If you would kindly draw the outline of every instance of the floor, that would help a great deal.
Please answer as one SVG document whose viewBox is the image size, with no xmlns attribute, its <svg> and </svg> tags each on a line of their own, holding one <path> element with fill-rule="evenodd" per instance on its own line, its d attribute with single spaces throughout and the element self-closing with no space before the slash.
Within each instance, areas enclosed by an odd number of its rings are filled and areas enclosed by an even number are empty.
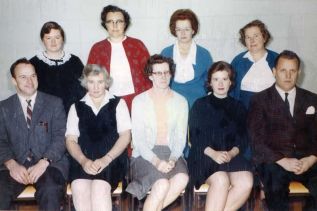
<svg viewBox="0 0 317 211">
<path fill-rule="evenodd" d="M 15 210 L 22 211 L 37 211 L 38 209 L 35 202 L 33 201 L 25 201 L 23 202 L 19 202 L 17 205 L 17 209 Z M 129 197 L 125 199 L 124 199 L 122 203 L 122 211 L 142 211 L 142 201 L 138 206 L 138 203 L 136 199 L 135 201 L 135 208 L 136 209 L 132 210 L 131 205 L 131 201 Z M 291 205 L 291 210 L 294 211 L 301 211 L 302 209 L 302 198 L 300 197 L 298 198 L 293 198 Z M 181 202 L 180 198 L 167 208 L 162 211 L 181 211 L 186 210 L 181 206 Z M 196 205 L 197 206 L 193 207 L 192 211 L 204 211 L 204 208 L 205 196 L 200 196 L 198 200 L 196 201 Z M 251 211 L 267 211 L 267 210 L 264 205 L 260 200 L 257 200 L 254 205 L 252 210 L 248 209 L 244 209 L 244 210 Z M 119 211 L 118 201 L 114 203 L 113 211 Z M 72 209 L 72 211 L 75 211 L 75 209 Z"/>
</svg>

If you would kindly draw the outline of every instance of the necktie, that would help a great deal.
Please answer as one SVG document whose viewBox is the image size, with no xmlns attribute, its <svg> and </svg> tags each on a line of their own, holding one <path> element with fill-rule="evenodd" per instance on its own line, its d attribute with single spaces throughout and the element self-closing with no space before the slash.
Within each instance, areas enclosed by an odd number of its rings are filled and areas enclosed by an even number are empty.
<svg viewBox="0 0 317 211">
<path fill-rule="evenodd" d="M 27 114 L 26 117 L 27 115 L 26 121 L 27 119 L 27 125 L 29 129 L 31 125 L 32 113 L 31 100 L 26 100 L 27 104 L 28 104 L 27 107 Z"/>
<path fill-rule="evenodd" d="M 288 99 L 288 94 L 290 93 L 285 93 L 285 105 L 288 111 L 290 112 L 290 107 Z"/>
</svg>

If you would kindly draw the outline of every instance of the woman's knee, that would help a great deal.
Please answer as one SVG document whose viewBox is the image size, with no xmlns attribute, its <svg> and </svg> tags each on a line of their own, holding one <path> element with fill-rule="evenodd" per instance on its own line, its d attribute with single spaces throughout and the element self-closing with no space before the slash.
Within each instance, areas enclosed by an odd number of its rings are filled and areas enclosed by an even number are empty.
<svg viewBox="0 0 317 211">
<path fill-rule="evenodd" d="M 151 189 L 151 193 L 150 195 L 160 200 L 163 200 L 167 193 L 170 187 L 170 185 L 169 180 L 165 179 L 158 179 L 153 185 Z"/>
<path fill-rule="evenodd" d="M 187 184 L 189 180 L 189 178 L 188 174 L 183 173 L 179 173 L 175 175 L 171 180 L 176 181 L 177 184 L 181 184 L 182 186 L 186 187 Z"/>
<path fill-rule="evenodd" d="M 225 172 L 217 172 L 213 174 L 207 179 L 206 183 L 210 186 L 214 188 L 218 188 L 216 187 L 222 188 L 226 187 L 229 188 L 231 184 L 230 185 L 230 180 L 228 174 Z"/>
<path fill-rule="evenodd" d="M 97 196 L 110 196 L 111 194 L 111 185 L 107 182 L 103 180 L 93 180 L 92 183 L 91 187 L 92 195 Z"/>
<path fill-rule="evenodd" d="M 252 189 L 253 185 L 253 176 L 251 172 L 244 171 L 246 172 L 237 172 L 234 177 L 231 177 L 231 183 L 233 187 L 236 187 L 242 190 L 246 191 L 250 191 Z"/>
</svg>

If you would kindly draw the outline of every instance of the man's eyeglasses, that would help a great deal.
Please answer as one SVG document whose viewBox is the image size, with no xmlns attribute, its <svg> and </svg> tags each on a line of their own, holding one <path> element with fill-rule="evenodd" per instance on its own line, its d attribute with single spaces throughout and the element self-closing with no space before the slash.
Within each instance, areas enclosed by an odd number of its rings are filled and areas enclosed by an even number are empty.
<svg viewBox="0 0 317 211">
<path fill-rule="evenodd" d="M 152 72 L 153 75 L 158 76 L 160 77 L 164 75 L 165 76 L 170 76 L 170 71 L 166 71 L 162 72 L 158 71 L 159 72 Z"/>
</svg>

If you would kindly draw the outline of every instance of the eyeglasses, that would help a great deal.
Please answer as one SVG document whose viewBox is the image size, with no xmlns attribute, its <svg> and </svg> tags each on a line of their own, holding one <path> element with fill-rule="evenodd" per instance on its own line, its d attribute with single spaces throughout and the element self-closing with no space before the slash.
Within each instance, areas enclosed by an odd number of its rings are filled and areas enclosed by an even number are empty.
<svg viewBox="0 0 317 211">
<path fill-rule="evenodd" d="M 113 25 L 120 25 L 124 24 L 125 21 L 120 19 L 118 20 L 107 20 L 105 23 L 108 25 L 112 24 Z"/>
<path fill-rule="evenodd" d="M 152 72 L 153 75 L 160 77 L 164 75 L 165 76 L 170 76 L 170 71 L 166 71 L 162 72 Z"/>
<path fill-rule="evenodd" d="M 251 41 L 249 40 L 256 40 L 260 38 L 261 36 L 261 34 L 256 34 L 252 36 L 245 36 L 245 40 Z"/>
<path fill-rule="evenodd" d="M 190 32 L 193 30 L 190 28 L 176 28 L 175 31 L 178 32 Z"/>
</svg>

